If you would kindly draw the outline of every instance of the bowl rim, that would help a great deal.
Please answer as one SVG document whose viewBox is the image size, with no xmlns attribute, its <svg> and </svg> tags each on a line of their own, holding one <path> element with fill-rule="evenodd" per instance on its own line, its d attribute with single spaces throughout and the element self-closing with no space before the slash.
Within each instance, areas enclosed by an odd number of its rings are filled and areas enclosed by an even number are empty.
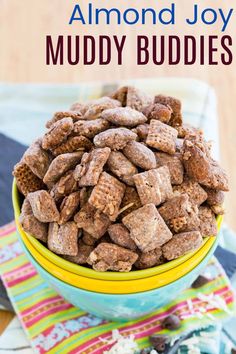
<svg viewBox="0 0 236 354">
<path fill-rule="evenodd" d="M 183 265 L 178 266 L 174 274 L 172 274 L 170 270 L 171 279 L 167 276 L 161 277 L 163 278 L 160 286 L 157 286 L 157 281 L 160 281 L 160 276 L 158 275 L 147 278 L 141 279 L 123 281 L 119 282 L 107 281 L 82 277 L 60 268 L 50 262 L 50 260 L 46 259 L 40 254 L 36 257 L 30 251 L 30 247 L 26 247 L 29 240 L 25 237 L 26 245 L 23 239 L 21 237 L 20 242 L 22 243 L 29 258 L 34 261 L 36 268 L 39 267 L 54 279 L 58 280 L 65 284 L 82 291 L 104 295 L 132 295 L 154 291 L 160 289 L 178 281 L 186 276 L 197 268 L 201 263 L 206 262 L 215 250 L 219 241 L 215 237 L 211 246 L 203 257 L 199 260 L 197 256 L 194 257 L 194 261 L 189 263 L 187 267 Z M 182 275 L 183 266 L 188 271 Z M 53 268 L 54 273 L 50 273 Z M 87 287 L 82 287 L 87 283 Z M 38 252 L 36 249 L 35 251 L 36 255 Z M 141 290 L 136 290 L 139 289 L 141 284 Z M 74 284 L 78 282 L 78 286 Z M 129 291 L 127 292 L 128 287 Z"/>
<path fill-rule="evenodd" d="M 198 249 L 185 255 L 173 260 L 163 264 L 150 268 L 142 270 L 136 270 L 129 272 L 99 272 L 68 261 L 57 255 L 44 246 L 41 242 L 31 235 L 25 232 L 24 231 L 19 223 L 20 209 L 19 197 L 20 195 L 14 177 L 12 187 L 12 199 L 15 219 L 19 232 L 27 237 L 29 241 L 39 253 L 56 265 L 67 271 L 69 271 L 75 274 L 83 276 L 87 278 L 116 281 L 123 281 L 136 279 L 147 278 L 159 274 L 163 273 L 175 268 L 184 263 L 194 256 L 203 247 L 212 240 L 212 236 L 204 238 L 202 246 Z M 222 223 L 223 217 L 222 215 L 217 215 L 217 221 L 218 233 Z"/>
</svg>

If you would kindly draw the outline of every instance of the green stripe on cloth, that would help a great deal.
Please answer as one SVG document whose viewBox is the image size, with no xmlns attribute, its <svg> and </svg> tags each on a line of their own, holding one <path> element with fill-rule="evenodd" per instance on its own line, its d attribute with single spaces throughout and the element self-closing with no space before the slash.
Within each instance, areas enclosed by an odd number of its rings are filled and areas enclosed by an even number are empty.
<svg viewBox="0 0 236 354">
<path fill-rule="evenodd" d="M 11 300 L 29 339 L 36 352 L 41 354 L 48 353 L 62 353 L 100 354 L 110 346 L 99 339 L 100 337 L 110 340 L 112 329 L 118 329 L 123 336 L 134 334 L 140 349 L 149 345 L 148 336 L 154 333 L 168 333 L 160 327 L 161 320 L 168 313 L 175 313 L 182 318 L 181 328 L 171 335 L 177 335 L 190 329 L 206 326 L 212 323 L 212 318 L 222 321 L 235 312 L 235 304 L 232 290 L 228 279 L 218 262 L 214 258 L 210 262 L 206 271 L 215 273 L 213 279 L 201 289 L 201 293 L 207 296 L 213 293 L 218 293 L 227 303 L 227 313 L 219 308 L 208 308 L 207 303 L 198 298 L 198 289 L 188 289 L 180 294 L 178 298 L 164 307 L 141 319 L 127 323 L 121 323 L 109 322 L 85 313 L 79 309 L 74 307 L 58 295 L 37 273 L 33 266 L 29 263 L 18 242 L 16 232 L 10 225 L 9 232 L 0 230 L 0 273 L 6 287 Z M 188 305 L 190 300 L 195 309 L 202 307 L 206 312 L 199 318 L 192 314 Z"/>
</svg>

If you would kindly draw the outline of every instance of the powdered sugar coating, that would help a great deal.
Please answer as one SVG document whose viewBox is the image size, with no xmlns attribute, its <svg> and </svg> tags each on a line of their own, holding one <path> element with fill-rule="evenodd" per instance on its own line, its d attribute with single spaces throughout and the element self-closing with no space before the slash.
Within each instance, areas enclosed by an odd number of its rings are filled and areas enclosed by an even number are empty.
<svg viewBox="0 0 236 354">
<path fill-rule="evenodd" d="M 113 271 L 127 272 L 131 270 L 132 266 L 138 258 L 138 255 L 132 251 L 128 250 L 124 248 L 113 244 L 107 243 L 100 243 L 90 255 L 87 261 L 95 270 L 100 271 L 115 270 Z"/>
<path fill-rule="evenodd" d="M 124 155 L 135 165 L 145 170 L 156 168 L 156 160 L 153 151 L 143 144 L 135 141 L 131 141 L 133 142 L 128 143 L 124 149 L 123 150 Z"/>
<path fill-rule="evenodd" d="M 198 249 L 202 244 L 202 237 L 199 231 L 192 231 L 190 232 L 180 233 L 173 236 L 171 240 L 165 244 L 162 248 L 163 253 L 164 257 L 168 260 L 172 260 L 184 255 L 189 252 Z"/>
<path fill-rule="evenodd" d="M 148 146 L 149 146 L 156 149 L 170 154 L 174 154 L 176 150 L 176 142 L 178 133 L 177 130 L 157 120 L 152 119 L 150 123 L 150 125 L 146 142 Z"/>
<path fill-rule="evenodd" d="M 123 224 L 128 228 L 130 232 L 130 236 L 134 241 L 139 249 L 143 252 L 147 252 L 153 250 L 158 247 L 162 245 L 172 238 L 172 234 L 171 232 L 158 212 L 154 204 L 148 204 L 129 214 L 122 219 Z"/>
</svg>

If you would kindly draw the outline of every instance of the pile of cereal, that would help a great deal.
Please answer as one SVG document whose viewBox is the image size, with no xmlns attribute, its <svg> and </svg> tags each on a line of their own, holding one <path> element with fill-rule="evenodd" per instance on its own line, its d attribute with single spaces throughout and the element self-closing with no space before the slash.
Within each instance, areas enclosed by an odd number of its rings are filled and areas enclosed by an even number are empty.
<svg viewBox="0 0 236 354">
<path fill-rule="evenodd" d="M 228 180 L 224 171 L 210 155 L 210 145 L 204 140 L 202 132 L 182 122 L 181 103 L 178 99 L 161 95 L 151 97 L 133 87 L 123 87 L 108 97 L 104 97 L 85 104 L 75 103 L 69 111 L 55 113 L 52 119 L 45 124 L 48 130 L 44 136 L 33 143 L 26 151 L 21 160 L 15 167 L 13 173 L 19 190 L 25 197 L 22 207 L 20 221 L 24 230 L 46 244 L 51 251 L 74 263 L 90 266 L 97 271 L 116 271 L 127 272 L 131 270 L 149 268 L 174 259 L 200 247 L 205 236 L 218 235 L 215 215 L 224 213 L 223 207 L 224 191 L 228 191 Z"/>
</svg>

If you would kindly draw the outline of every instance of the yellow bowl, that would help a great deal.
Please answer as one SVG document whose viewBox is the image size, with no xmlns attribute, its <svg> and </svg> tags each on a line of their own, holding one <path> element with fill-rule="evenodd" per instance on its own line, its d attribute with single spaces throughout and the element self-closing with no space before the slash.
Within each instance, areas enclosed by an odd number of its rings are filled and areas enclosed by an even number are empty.
<svg viewBox="0 0 236 354">
<path fill-rule="evenodd" d="M 189 260 L 165 272 L 149 277 L 130 280 L 108 280 L 87 278 L 87 277 L 70 272 L 56 265 L 46 258 L 35 249 L 28 239 L 26 235 L 22 233 L 22 229 L 17 222 L 17 226 L 24 244 L 30 253 L 40 266 L 50 274 L 66 283 L 78 288 L 94 292 L 110 294 L 129 294 L 157 289 L 176 281 L 196 268 L 205 258 L 212 248 L 215 248 L 218 239 L 212 237 L 196 252 L 192 256 Z"/>
<path fill-rule="evenodd" d="M 128 273 L 108 272 L 97 272 L 91 269 L 71 263 L 53 253 L 31 235 L 25 233 L 21 227 L 18 221 L 20 213 L 20 197 L 15 182 L 13 182 L 13 203 L 16 223 L 22 240 L 31 254 L 40 265 L 50 273 L 54 275 L 58 278 L 70 284 L 87 290 L 112 293 L 129 293 L 148 290 L 163 286 L 177 279 L 186 274 L 202 261 L 207 254 L 214 245 L 216 241 L 215 237 L 206 237 L 202 246 L 197 250 L 177 259 L 162 265 L 144 270 L 134 271 Z M 218 232 L 222 221 L 222 216 L 217 216 Z"/>
</svg>

